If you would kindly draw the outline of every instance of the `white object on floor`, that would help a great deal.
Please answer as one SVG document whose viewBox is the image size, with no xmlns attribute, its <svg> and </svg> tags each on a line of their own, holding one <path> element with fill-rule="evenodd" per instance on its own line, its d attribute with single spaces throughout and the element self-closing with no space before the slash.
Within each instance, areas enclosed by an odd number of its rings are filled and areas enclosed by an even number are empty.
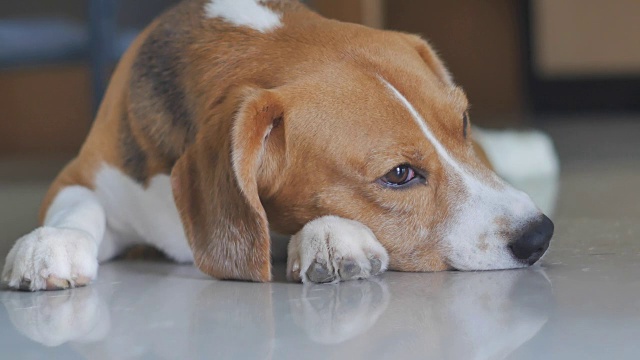
<svg viewBox="0 0 640 360">
<path fill-rule="evenodd" d="M 481 145 L 492 164 L 497 174 L 513 186 L 527 193 L 541 210 L 550 217 L 554 212 L 558 193 L 560 168 L 559 159 L 551 138 L 543 132 L 535 130 L 518 131 L 514 130 L 490 130 L 473 127 L 473 138 Z"/>
</svg>

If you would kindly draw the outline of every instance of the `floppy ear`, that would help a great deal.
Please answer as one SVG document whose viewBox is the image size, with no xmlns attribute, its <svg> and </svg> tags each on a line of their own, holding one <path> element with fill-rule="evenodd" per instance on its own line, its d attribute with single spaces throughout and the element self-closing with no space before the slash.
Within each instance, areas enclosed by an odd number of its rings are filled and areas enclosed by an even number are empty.
<svg viewBox="0 0 640 360">
<path fill-rule="evenodd" d="M 171 176 L 174 197 L 196 264 L 201 271 L 216 278 L 258 281 L 271 281 L 270 244 L 267 217 L 258 194 L 258 174 L 266 152 L 272 152 L 274 145 L 269 143 L 276 141 L 270 134 L 277 131 L 279 137 L 283 136 L 280 124 L 285 114 L 277 96 L 272 92 L 252 89 L 241 93 L 237 100 L 231 100 L 233 109 L 226 112 L 233 120 L 222 119 L 208 122 L 201 126 L 194 143 L 190 145 L 174 166 Z"/>
<path fill-rule="evenodd" d="M 419 36 L 411 34 L 405 34 L 411 45 L 415 48 L 426 64 L 439 79 L 448 85 L 453 85 L 453 79 L 451 75 L 444 65 L 444 64 L 428 42 Z"/>
</svg>

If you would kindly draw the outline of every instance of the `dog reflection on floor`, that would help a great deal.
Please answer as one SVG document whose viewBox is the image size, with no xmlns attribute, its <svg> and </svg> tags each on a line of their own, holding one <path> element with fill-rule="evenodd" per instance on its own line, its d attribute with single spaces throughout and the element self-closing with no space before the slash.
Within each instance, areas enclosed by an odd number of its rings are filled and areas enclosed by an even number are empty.
<svg viewBox="0 0 640 360">
<path fill-rule="evenodd" d="M 68 342 L 73 350 L 86 356 L 93 354 L 114 358 L 160 354 L 170 357 L 207 356 L 215 353 L 216 357 L 273 358 L 292 357 L 303 352 L 318 358 L 328 358 L 347 353 L 360 358 L 368 354 L 393 354 L 399 358 L 410 357 L 491 359 L 506 357 L 538 333 L 547 321 L 551 297 L 551 285 L 541 269 L 469 273 L 455 272 L 424 274 L 389 273 L 376 280 L 347 282 L 335 285 L 316 285 L 304 286 L 282 283 L 255 284 L 205 281 L 192 275 L 192 268 L 158 264 L 140 266 L 115 263 L 104 267 L 100 281 L 88 288 L 33 294 L 2 292 L 0 298 L 15 328 L 26 337 L 45 346 L 58 346 Z M 127 278 L 139 290 L 138 297 L 127 296 L 118 283 L 123 271 L 134 274 Z"/>
<path fill-rule="evenodd" d="M 306 296 L 289 302 L 295 321 L 312 341 L 323 344 L 340 344 L 344 346 L 332 350 L 318 347 L 318 351 L 329 351 L 328 358 L 340 354 L 347 349 L 368 349 L 367 354 L 387 354 L 396 358 L 475 359 L 498 359 L 505 358 L 536 335 L 547 321 L 552 297 L 552 287 L 542 269 L 529 270 L 465 273 L 461 272 L 422 274 L 407 274 L 389 273 L 380 281 L 345 283 L 335 287 L 314 286 L 305 292 Z M 298 350 L 312 347 L 308 344 L 296 346 Z"/>
<path fill-rule="evenodd" d="M 96 289 L 87 287 L 71 291 L 43 293 L 38 296 L 25 296 L 27 293 L 3 293 L 2 301 L 15 328 L 28 338 L 45 346 L 54 347 L 69 342 L 89 343 L 99 341 L 108 336 L 110 328 L 110 321 L 109 310 L 106 303 L 101 299 Z"/>
</svg>

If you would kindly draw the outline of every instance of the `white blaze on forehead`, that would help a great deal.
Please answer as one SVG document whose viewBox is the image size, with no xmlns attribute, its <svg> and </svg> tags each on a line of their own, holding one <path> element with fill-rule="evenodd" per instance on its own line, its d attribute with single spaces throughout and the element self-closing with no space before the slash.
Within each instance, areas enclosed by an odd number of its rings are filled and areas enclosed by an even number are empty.
<svg viewBox="0 0 640 360">
<path fill-rule="evenodd" d="M 275 29 L 281 26 L 281 15 L 275 12 L 263 4 L 262 0 L 212 0 L 205 4 L 205 12 L 207 17 L 212 18 L 220 18 L 228 22 L 238 26 L 245 26 L 264 33 Z"/>
<path fill-rule="evenodd" d="M 457 163 L 435 136 L 427 125 L 425 121 L 419 113 L 407 99 L 392 85 L 387 81 L 380 77 L 380 79 L 384 84 L 404 106 L 412 116 L 412 118 L 419 127 L 425 136 L 434 147 L 436 151 L 443 161 L 461 175 L 464 181 L 468 183 L 471 182 L 477 182 L 461 165 Z"/>
</svg>

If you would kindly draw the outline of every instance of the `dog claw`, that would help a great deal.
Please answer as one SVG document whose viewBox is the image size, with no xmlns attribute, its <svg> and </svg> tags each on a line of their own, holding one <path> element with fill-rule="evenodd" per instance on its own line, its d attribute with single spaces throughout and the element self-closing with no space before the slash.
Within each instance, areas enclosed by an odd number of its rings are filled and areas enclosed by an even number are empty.
<svg viewBox="0 0 640 360">
<path fill-rule="evenodd" d="M 318 261 L 314 261 L 311 265 L 306 272 L 307 278 L 311 281 L 315 283 L 325 283 L 333 281 L 335 279 L 334 275 L 330 273 L 328 268 L 326 264 L 319 263 Z"/>
<path fill-rule="evenodd" d="M 55 277 L 49 277 L 46 282 L 46 289 L 49 290 L 60 290 L 67 289 L 71 286 L 70 285 L 69 281 Z"/>
<path fill-rule="evenodd" d="M 23 278 L 20 283 L 18 289 L 22 291 L 31 291 L 30 287 L 31 283 L 31 280 L 29 279 Z"/>
<path fill-rule="evenodd" d="M 370 260 L 371 268 L 371 272 L 369 272 L 373 275 L 377 275 L 380 273 L 382 266 L 382 261 L 376 258 L 371 258 Z"/>
<path fill-rule="evenodd" d="M 301 272 L 299 260 L 295 260 L 292 267 L 290 276 L 292 280 L 297 281 L 299 282 L 301 279 L 300 272 Z"/>
<path fill-rule="evenodd" d="M 353 278 L 357 276 L 361 273 L 361 269 L 360 267 L 355 261 L 351 260 L 344 260 L 341 264 L 340 266 L 339 273 L 342 280 L 348 280 Z"/>
</svg>

